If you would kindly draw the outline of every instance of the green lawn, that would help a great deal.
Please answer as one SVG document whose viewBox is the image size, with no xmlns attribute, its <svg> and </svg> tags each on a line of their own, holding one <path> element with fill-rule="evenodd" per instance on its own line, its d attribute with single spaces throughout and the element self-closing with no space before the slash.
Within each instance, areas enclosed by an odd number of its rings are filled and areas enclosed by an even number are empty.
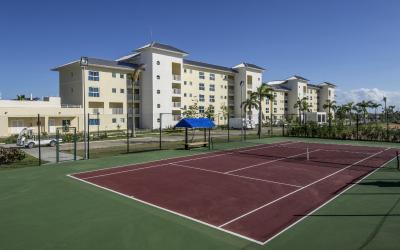
<svg viewBox="0 0 400 250">
<path fill-rule="evenodd" d="M 38 166 L 39 163 L 37 158 L 34 157 L 28 154 L 26 154 L 24 159 L 20 161 L 15 162 L 10 164 L 1 165 L 0 167 L 0 171 L 3 170 L 9 170 L 17 168 L 30 167 Z M 47 162 L 42 161 L 42 164 L 44 164 Z"/>
<path fill-rule="evenodd" d="M 69 162 L 32 168 L 23 168 L 0 172 L 0 249 L 159 249 L 321 249 L 397 249 L 400 244 L 400 174 L 395 168 L 394 162 L 389 164 L 318 211 L 264 246 L 259 246 L 253 243 L 171 214 L 94 187 L 67 177 L 69 173 L 119 165 L 142 162 L 207 152 L 205 148 L 190 151 L 172 150 L 127 154 L 84 161 Z M 254 142 L 270 143 L 279 141 L 294 140 L 296 138 L 272 138 Z M 348 141 L 305 139 L 303 141 L 352 143 Z M 216 148 L 240 147 L 241 143 L 219 144 Z M 376 143 L 375 145 L 393 146 L 393 144 Z M 371 143 L 359 142 L 356 144 L 371 145 Z"/>
</svg>

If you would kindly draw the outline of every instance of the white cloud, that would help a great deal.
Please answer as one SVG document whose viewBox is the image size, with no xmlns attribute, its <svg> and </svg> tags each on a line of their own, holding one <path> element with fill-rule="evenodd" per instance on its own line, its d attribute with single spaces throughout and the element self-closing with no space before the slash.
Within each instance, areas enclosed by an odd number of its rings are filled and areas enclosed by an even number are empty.
<svg viewBox="0 0 400 250">
<path fill-rule="evenodd" d="M 368 89 L 370 88 L 362 88 L 358 89 L 355 89 L 347 91 L 339 89 L 337 91 L 337 103 L 342 104 L 349 102 L 353 102 L 357 103 L 363 100 L 369 101 L 368 100 L 383 104 L 383 97 L 386 96 L 388 105 L 395 105 L 396 109 L 400 108 L 400 91 L 387 91 L 376 88 Z"/>
</svg>

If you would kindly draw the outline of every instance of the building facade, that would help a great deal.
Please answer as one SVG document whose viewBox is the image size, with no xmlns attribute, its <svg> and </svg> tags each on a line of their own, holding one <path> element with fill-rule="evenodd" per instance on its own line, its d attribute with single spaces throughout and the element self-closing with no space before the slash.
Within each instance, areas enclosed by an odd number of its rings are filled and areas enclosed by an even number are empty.
<svg viewBox="0 0 400 250">
<path fill-rule="evenodd" d="M 226 125 L 229 118 L 252 117 L 256 125 L 259 110 L 243 111 L 241 105 L 263 82 L 262 76 L 265 68 L 249 63 L 240 63 L 233 67 L 227 67 L 187 59 L 188 53 L 182 50 L 169 45 L 153 42 L 133 51 L 132 53 L 115 60 L 107 60 L 95 58 L 86 58 L 87 64 L 82 65 L 79 59 L 51 69 L 59 73 L 59 98 L 50 97 L 42 101 L 0 101 L 0 113 L 5 114 L 0 117 L 0 137 L 17 133 L 24 127 L 35 126 L 37 114 L 41 114 L 43 121 L 43 131 L 53 133 L 56 127 L 68 125 L 77 127 L 81 132 L 85 126 L 94 127 L 100 130 L 113 130 L 131 128 L 155 129 L 161 127 L 173 127 L 185 113 L 195 108 L 199 116 L 213 113 L 213 119 L 217 125 Z M 272 116 L 273 121 L 286 120 L 289 114 L 297 114 L 298 110 L 294 106 L 297 100 L 306 97 L 309 104 L 311 113 L 324 112 L 323 105 L 327 100 L 334 100 L 336 86 L 327 82 L 317 85 L 310 84 L 308 80 L 299 76 L 294 76 L 285 80 L 266 83 L 273 89 L 274 99 L 271 104 L 267 99 L 262 111 L 267 119 Z"/>
</svg>

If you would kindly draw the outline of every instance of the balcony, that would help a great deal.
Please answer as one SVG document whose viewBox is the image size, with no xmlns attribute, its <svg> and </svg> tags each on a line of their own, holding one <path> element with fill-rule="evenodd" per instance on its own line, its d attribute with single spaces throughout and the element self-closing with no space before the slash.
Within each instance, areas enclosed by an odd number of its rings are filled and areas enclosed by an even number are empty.
<svg viewBox="0 0 400 250">
<path fill-rule="evenodd" d="M 95 115 L 100 114 L 104 114 L 104 108 L 89 108 L 88 112 L 90 113 L 88 114 L 93 114 Z"/>
<path fill-rule="evenodd" d="M 123 108 L 111 108 L 112 115 L 113 114 L 123 114 Z"/>
<path fill-rule="evenodd" d="M 252 89 L 253 88 L 252 84 L 247 84 L 247 89 Z"/>
<path fill-rule="evenodd" d="M 175 95 L 180 95 L 181 93 L 181 89 L 175 88 L 174 87 L 172 93 Z"/>
<path fill-rule="evenodd" d="M 173 105 L 171 105 L 175 108 L 180 108 L 181 106 L 181 102 L 172 102 Z"/>
<path fill-rule="evenodd" d="M 179 75 L 173 74 L 173 80 L 176 81 L 181 81 L 181 75 Z"/>
</svg>

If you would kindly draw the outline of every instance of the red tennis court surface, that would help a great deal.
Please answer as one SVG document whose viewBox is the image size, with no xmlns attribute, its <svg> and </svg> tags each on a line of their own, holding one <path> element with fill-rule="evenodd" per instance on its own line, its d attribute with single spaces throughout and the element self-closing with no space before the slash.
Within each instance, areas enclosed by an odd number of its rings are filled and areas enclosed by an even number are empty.
<svg viewBox="0 0 400 250">
<path fill-rule="evenodd" d="M 72 174 L 71 177 L 167 211 L 252 241 L 259 244 L 263 244 L 328 201 L 349 186 L 395 157 L 395 150 L 386 148 L 294 142 L 260 145 L 242 149 L 204 154 L 133 165 Z"/>
</svg>

